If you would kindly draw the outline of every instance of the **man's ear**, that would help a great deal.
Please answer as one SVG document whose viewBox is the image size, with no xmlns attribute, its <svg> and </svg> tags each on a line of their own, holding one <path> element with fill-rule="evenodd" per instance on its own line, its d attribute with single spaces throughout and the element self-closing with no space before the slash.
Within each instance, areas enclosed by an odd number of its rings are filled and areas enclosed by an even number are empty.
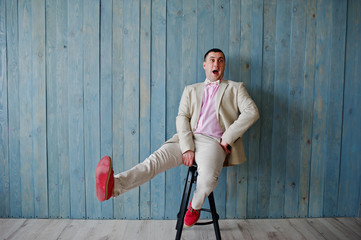
<svg viewBox="0 0 361 240">
<path fill-rule="evenodd" d="M 205 70 L 205 66 L 206 62 L 203 62 L 203 67 Z"/>
</svg>

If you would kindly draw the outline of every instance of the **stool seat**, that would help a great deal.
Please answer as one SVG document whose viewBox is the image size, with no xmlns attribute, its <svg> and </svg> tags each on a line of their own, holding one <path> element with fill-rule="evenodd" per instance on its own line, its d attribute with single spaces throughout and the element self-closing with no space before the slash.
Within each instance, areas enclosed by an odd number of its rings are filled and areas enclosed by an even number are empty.
<svg viewBox="0 0 361 240">
<path fill-rule="evenodd" d="M 180 240 L 182 232 L 184 223 L 184 218 L 187 211 L 190 195 L 192 188 L 193 183 L 195 183 L 197 178 L 198 173 L 197 172 L 197 166 L 194 162 L 193 166 L 189 167 L 188 172 L 181 203 L 180 209 L 177 215 L 177 221 L 176 228 L 177 232 L 176 236 L 176 240 Z M 213 224 L 216 237 L 217 240 L 221 239 L 220 231 L 218 222 L 219 216 L 216 211 L 216 209 L 214 200 L 213 191 L 208 197 L 210 209 L 206 209 L 202 208 L 201 211 L 203 211 L 210 212 L 212 216 L 212 220 L 211 221 L 203 222 L 196 223 L 196 225 L 204 225 Z"/>
</svg>

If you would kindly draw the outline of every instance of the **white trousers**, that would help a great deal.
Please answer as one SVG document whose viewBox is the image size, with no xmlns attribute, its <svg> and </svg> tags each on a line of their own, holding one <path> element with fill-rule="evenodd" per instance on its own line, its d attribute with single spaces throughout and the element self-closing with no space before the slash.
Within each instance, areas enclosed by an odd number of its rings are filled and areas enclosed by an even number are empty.
<svg viewBox="0 0 361 240">
<path fill-rule="evenodd" d="M 197 164 L 197 169 L 198 173 L 196 190 L 195 190 L 192 201 L 192 208 L 197 209 L 201 208 L 206 198 L 216 187 L 218 183 L 218 178 L 221 172 L 226 155 L 223 149 L 220 145 L 217 139 L 199 134 L 194 134 L 195 148 L 195 160 Z M 138 164 L 129 170 L 115 175 L 115 178 L 113 196 L 115 197 L 132 189 L 150 180 L 160 173 L 183 164 L 182 159 L 182 154 L 178 143 L 166 143 L 141 163 Z"/>
</svg>

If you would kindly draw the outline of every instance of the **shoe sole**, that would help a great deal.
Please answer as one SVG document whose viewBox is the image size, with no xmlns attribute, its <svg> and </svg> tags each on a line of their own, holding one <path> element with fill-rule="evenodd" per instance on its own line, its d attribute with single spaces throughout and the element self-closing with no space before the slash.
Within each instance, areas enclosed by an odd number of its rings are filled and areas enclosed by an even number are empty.
<svg viewBox="0 0 361 240">
<path fill-rule="evenodd" d="M 195 223 L 191 225 L 188 225 L 184 224 L 184 227 L 189 228 L 193 227 L 196 223 Z"/>
<path fill-rule="evenodd" d="M 106 182 L 105 193 L 105 198 L 107 198 L 108 194 L 109 183 L 110 177 L 112 173 L 112 161 L 111 157 L 109 157 L 110 161 L 109 169 L 108 170 L 108 174 Z"/>
<path fill-rule="evenodd" d="M 186 225 L 184 222 L 184 226 L 187 228 L 194 227 L 192 226 L 196 225 L 197 221 L 198 223 L 199 217 L 196 222 L 191 225 Z"/>
<path fill-rule="evenodd" d="M 98 170 L 98 167 L 102 166 L 103 167 L 108 167 L 107 171 L 107 177 L 105 183 L 105 187 L 103 188 L 98 186 L 102 184 L 98 183 L 96 184 L 97 186 L 96 191 L 97 189 L 97 197 L 99 201 L 104 201 L 108 199 L 111 197 L 108 198 L 109 188 L 109 183 L 112 173 L 113 173 L 112 168 L 112 161 L 111 157 L 107 156 L 106 157 L 108 161 L 109 159 L 109 162 L 104 162 L 107 164 L 103 164 L 103 162 L 106 160 L 102 158 L 98 164 L 97 168 L 96 173 L 97 176 L 97 171 L 101 171 L 102 170 Z M 99 165 L 102 161 L 102 164 L 99 166 Z M 103 192 L 104 190 L 104 194 L 103 196 Z M 110 164 L 109 165 L 109 166 L 106 165 Z"/>
</svg>

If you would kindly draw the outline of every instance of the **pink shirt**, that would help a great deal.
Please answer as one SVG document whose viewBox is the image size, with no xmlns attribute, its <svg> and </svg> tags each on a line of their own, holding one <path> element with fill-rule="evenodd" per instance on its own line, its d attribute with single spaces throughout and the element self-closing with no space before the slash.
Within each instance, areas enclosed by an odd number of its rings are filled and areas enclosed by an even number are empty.
<svg viewBox="0 0 361 240">
<path fill-rule="evenodd" d="M 201 134 L 218 138 L 221 138 L 223 134 L 223 131 L 220 126 L 217 118 L 216 109 L 216 98 L 219 87 L 219 83 L 211 83 L 207 84 L 207 79 L 204 88 L 202 104 L 201 108 L 200 115 L 195 132 Z"/>
</svg>

